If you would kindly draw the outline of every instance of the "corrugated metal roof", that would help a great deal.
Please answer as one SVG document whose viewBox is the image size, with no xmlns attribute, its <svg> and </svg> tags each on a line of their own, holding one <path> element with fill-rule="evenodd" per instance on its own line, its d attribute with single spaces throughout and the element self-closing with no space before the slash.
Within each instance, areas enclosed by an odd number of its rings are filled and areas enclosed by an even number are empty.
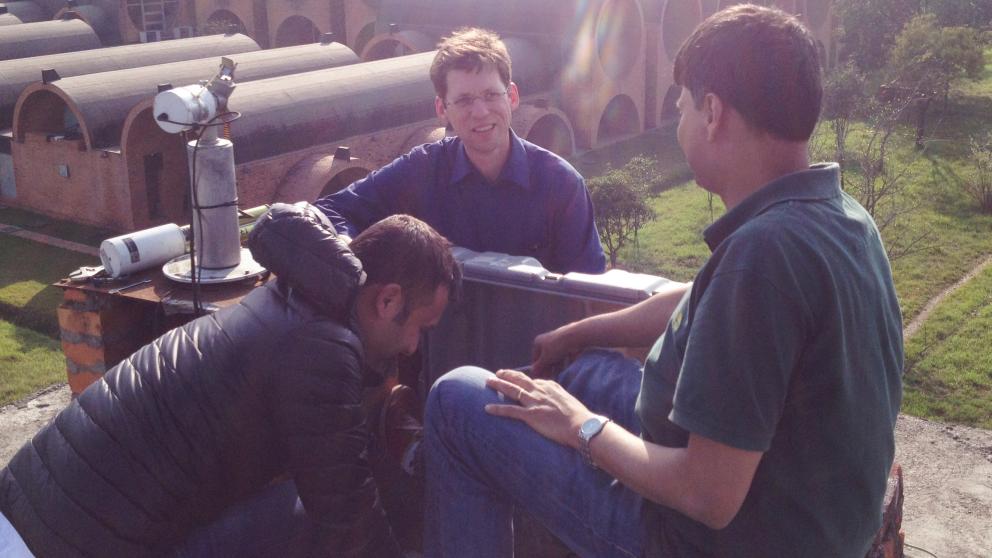
<svg viewBox="0 0 992 558">
<path fill-rule="evenodd" d="M 99 48 L 101 43 L 94 30 L 84 21 L 77 19 L 60 20 L 29 23 L 0 27 L 0 61 L 58 53 Z"/>
<path fill-rule="evenodd" d="M 27 87 L 22 94 L 14 124 L 14 132 L 17 136 L 21 120 L 32 118 L 30 96 L 51 92 L 62 98 L 75 114 L 88 147 L 92 149 L 120 145 L 121 131 L 129 110 L 142 100 L 154 97 L 158 84 L 169 83 L 174 87 L 193 84 L 213 76 L 219 67 L 219 56 L 185 61 L 70 77 L 48 84 L 35 83 Z M 312 44 L 229 55 L 236 64 L 235 79 L 238 83 L 353 64 L 361 61 L 349 47 L 339 43 L 319 44 Z"/>
<path fill-rule="evenodd" d="M 217 35 L 104 48 L 90 51 L 65 53 L 14 60 L 0 61 L 0 129 L 7 128 L 12 124 L 14 107 L 20 93 L 32 82 L 41 81 L 41 70 L 53 68 L 64 78 L 73 76 L 187 60 L 192 58 L 215 57 L 259 50 L 259 46 L 248 36 L 241 34 Z"/>
</svg>

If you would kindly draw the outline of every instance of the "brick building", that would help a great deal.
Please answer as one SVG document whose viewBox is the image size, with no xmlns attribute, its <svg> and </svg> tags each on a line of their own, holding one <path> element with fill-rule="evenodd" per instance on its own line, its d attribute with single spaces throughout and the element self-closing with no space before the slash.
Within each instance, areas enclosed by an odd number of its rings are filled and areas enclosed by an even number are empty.
<svg viewBox="0 0 992 558">
<path fill-rule="evenodd" d="M 70 52 L 12 60 L 0 61 L 0 203 L 17 205 L 18 190 L 15 179 L 11 128 L 13 124 L 16 102 L 23 90 L 31 84 L 42 80 L 43 70 L 55 70 L 48 79 L 53 79 L 57 76 L 64 78 L 121 69 L 132 68 L 209 56 L 215 57 L 260 49 L 250 37 L 242 35 L 214 35 L 183 40 L 113 47 L 92 51 Z M 28 174 L 25 180 L 34 180 L 33 174 Z M 45 118 L 61 118 L 61 113 Z"/>
<path fill-rule="evenodd" d="M 22 94 L 14 114 L 12 150 L 16 182 L 30 184 L 30 188 L 21 188 L 13 204 L 113 229 L 127 230 L 144 228 L 166 222 L 184 222 L 188 213 L 186 157 L 178 136 L 165 136 L 149 133 L 128 136 L 131 142 L 125 145 L 122 134 L 129 114 L 134 107 L 154 98 L 159 84 L 190 85 L 217 72 L 219 57 L 212 57 L 84 75 L 29 85 Z M 308 45 L 228 54 L 238 66 L 237 76 L 242 88 L 245 82 L 356 63 L 360 60 L 349 47 L 336 43 L 316 43 Z M 140 157 L 132 157 L 132 151 L 149 144 Z"/>
<path fill-rule="evenodd" d="M 243 117 L 229 126 L 235 148 L 239 194 L 242 205 L 311 199 L 336 190 L 418 144 L 444 135 L 436 122 L 428 73 L 430 55 L 440 38 L 461 25 L 484 26 L 502 34 L 514 60 L 514 77 L 524 95 L 521 107 L 514 113 L 513 126 L 519 135 L 566 156 L 630 137 L 673 118 L 678 89 L 672 82 L 672 64 L 679 45 L 703 17 L 734 2 L 727 0 L 510 0 L 497 4 L 442 0 L 96 0 L 73 9 L 80 15 L 88 5 L 118 14 L 121 37 L 150 41 L 181 33 L 174 30 L 187 27 L 196 31 L 237 28 L 268 45 L 307 43 L 328 30 L 368 61 L 353 67 L 319 70 L 288 65 L 279 78 L 263 79 L 240 68 L 234 78 L 241 83 L 230 102 Z M 68 79 L 61 69 L 62 80 L 31 86 L 31 95 L 23 97 L 20 123 L 13 132 L 0 133 L 0 202 L 122 230 L 185 219 L 186 149 L 181 138 L 160 131 L 151 114 L 151 72 L 137 72 L 146 95 L 141 101 L 101 82 L 133 79 L 113 76 Z M 825 61 L 833 58 L 831 0 L 776 0 L 779 6 L 803 17 L 823 46 Z M 212 76 L 217 63 L 202 59 L 194 71 L 162 73 L 172 85 Z M 0 78 L 0 130 L 11 123 L 4 121 L 6 86 Z M 29 80 L 37 80 L 41 70 L 36 63 Z M 106 71 L 89 67 L 72 75 Z M 32 191 L 18 190 L 15 184 L 31 184 Z M 70 64 L 50 62 L 57 70 Z"/>
</svg>

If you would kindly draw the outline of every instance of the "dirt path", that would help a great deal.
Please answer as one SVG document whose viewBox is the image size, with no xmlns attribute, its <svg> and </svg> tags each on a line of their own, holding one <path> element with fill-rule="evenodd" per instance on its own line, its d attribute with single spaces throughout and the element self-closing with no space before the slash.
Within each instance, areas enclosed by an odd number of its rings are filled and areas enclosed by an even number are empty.
<svg viewBox="0 0 992 558">
<path fill-rule="evenodd" d="M 992 558 L 992 449 L 992 431 L 952 425 L 901 415 L 896 428 L 896 461 L 903 466 L 905 498 L 903 513 L 903 526 L 907 543 L 925 549 L 942 558 Z M 927 554 L 907 548 L 906 557 L 923 558 Z"/>
<path fill-rule="evenodd" d="M 904 339 L 908 339 L 914 335 L 928 318 L 935 308 L 949 296 L 967 283 L 983 271 L 992 264 L 992 254 L 983 260 L 958 281 L 942 291 L 928 302 L 921 311 L 904 329 Z"/>
</svg>

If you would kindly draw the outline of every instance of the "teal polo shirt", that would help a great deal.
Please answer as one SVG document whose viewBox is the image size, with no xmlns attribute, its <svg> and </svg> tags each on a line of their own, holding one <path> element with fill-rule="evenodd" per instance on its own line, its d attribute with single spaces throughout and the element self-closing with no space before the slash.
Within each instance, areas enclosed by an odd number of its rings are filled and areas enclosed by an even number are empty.
<svg viewBox="0 0 992 558">
<path fill-rule="evenodd" d="M 715 531 L 663 506 L 647 502 L 649 556 L 746 556 L 863 557 L 881 521 L 881 504 L 894 451 L 894 427 L 900 403 L 903 354 L 901 317 L 887 258 L 877 228 L 863 207 L 840 189 L 838 165 L 828 164 L 784 176 L 764 186 L 707 228 L 704 237 L 712 252 L 648 357 L 636 409 L 647 441 L 684 448 L 690 432 L 736 448 L 764 453 L 740 512 L 726 529 Z"/>
</svg>

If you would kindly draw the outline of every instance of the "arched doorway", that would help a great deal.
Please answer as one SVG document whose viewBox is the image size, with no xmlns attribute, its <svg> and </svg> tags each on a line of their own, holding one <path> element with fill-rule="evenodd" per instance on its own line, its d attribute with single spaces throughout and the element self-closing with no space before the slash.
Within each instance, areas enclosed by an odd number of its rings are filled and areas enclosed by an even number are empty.
<svg viewBox="0 0 992 558">
<path fill-rule="evenodd" d="M 355 53 L 362 53 L 369 42 L 375 35 L 375 23 L 373 22 L 365 25 L 360 31 L 355 40 L 355 44 L 351 46 Z"/>
<path fill-rule="evenodd" d="M 638 117 L 638 111 L 632 99 L 626 95 L 618 95 L 611 100 L 604 110 L 600 120 L 597 135 L 597 144 L 601 144 L 639 132 Z"/>
<path fill-rule="evenodd" d="M 322 197 L 335 193 L 345 188 L 353 182 L 362 178 L 369 174 L 370 171 L 361 167 L 351 167 L 341 171 L 333 177 L 326 183 L 319 196 Z"/>
<path fill-rule="evenodd" d="M 311 44 L 319 40 L 321 33 L 320 29 L 309 19 L 303 16 L 295 15 L 288 18 L 281 23 L 276 33 L 275 43 L 275 47 L 282 47 Z"/>
<path fill-rule="evenodd" d="M 547 114 L 536 121 L 531 128 L 527 136 L 528 141 L 564 157 L 568 157 L 574 153 L 574 140 L 572 132 L 567 122 L 561 117 L 555 114 Z"/>
<path fill-rule="evenodd" d="M 414 49 L 400 41 L 395 39 L 387 38 L 373 44 L 363 58 L 368 61 L 385 59 L 412 54 L 417 53 Z"/>
<path fill-rule="evenodd" d="M 222 9 L 211 14 L 208 18 L 202 30 L 202 35 L 209 35 L 229 33 L 229 32 L 246 34 L 246 26 L 237 15 L 228 10 Z"/>
</svg>

